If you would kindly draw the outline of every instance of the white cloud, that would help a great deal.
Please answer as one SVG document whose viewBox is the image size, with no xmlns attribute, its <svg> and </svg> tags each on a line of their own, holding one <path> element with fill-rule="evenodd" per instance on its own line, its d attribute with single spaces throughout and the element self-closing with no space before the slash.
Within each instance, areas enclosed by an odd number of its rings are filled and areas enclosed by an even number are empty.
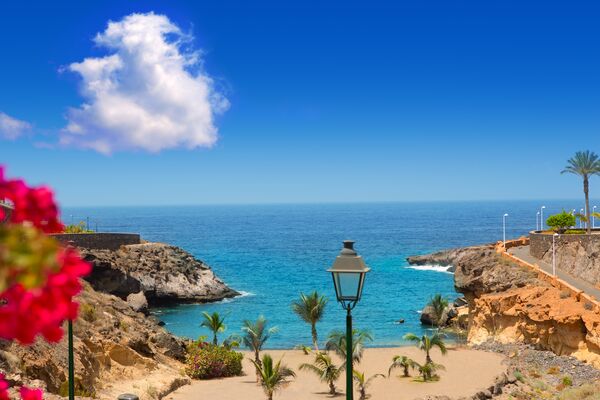
<svg viewBox="0 0 600 400">
<path fill-rule="evenodd" d="M 80 62 L 69 65 L 68 69 L 79 74 L 82 78 L 81 93 L 86 101 L 80 107 L 69 109 L 67 116 L 68 124 L 62 131 L 60 140 L 62 144 L 94 149 L 105 154 L 120 150 L 140 149 L 151 152 L 180 147 L 191 148 L 212 146 L 217 141 L 217 130 L 214 120 L 215 115 L 225 111 L 229 106 L 227 99 L 216 90 L 212 79 L 202 69 L 202 53 L 189 49 L 191 37 L 185 34 L 165 16 L 150 14 L 132 14 L 117 22 L 109 22 L 105 31 L 96 35 L 94 40 L 97 45 L 108 49 L 111 54 L 104 57 L 87 58 Z"/>
<path fill-rule="evenodd" d="M 25 121 L 19 120 L 8 115 L 0 111 L 0 136 L 10 140 L 13 140 L 17 138 L 27 131 L 31 130 L 31 124 Z"/>
</svg>

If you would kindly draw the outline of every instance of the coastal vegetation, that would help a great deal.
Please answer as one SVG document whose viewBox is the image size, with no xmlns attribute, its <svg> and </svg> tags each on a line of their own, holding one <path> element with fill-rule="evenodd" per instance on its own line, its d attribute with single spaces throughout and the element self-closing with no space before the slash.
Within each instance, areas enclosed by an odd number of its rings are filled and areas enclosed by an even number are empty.
<svg viewBox="0 0 600 400">
<path fill-rule="evenodd" d="M 259 381 L 264 390 L 268 400 L 272 400 L 274 393 L 287 385 L 290 381 L 290 379 L 296 376 L 293 370 L 284 365 L 280 359 L 275 365 L 272 358 L 269 354 L 265 354 L 259 362 L 251 360 L 255 367 L 259 378 Z"/>
<path fill-rule="evenodd" d="M 410 358 L 406 356 L 396 355 L 393 359 L 392 363 L 389 368 L 388 373 L 388 377 L 391 376 L 392 371 L 397 368 L 402 368 L 403 372 L 403 377 L 409 377 L 410 375 L 409 369 L 414 369 L 419 365 L 415 361 Z"/>
<path fill-rule="evenodd" d="M 88 230 L 86 223 L 83 221 L 78 222 L 80 223 L 66 225 L 63 232 L 66 233 L 78 234 L 85 233 L 93 233 L 93 231 L 89 229 Z"/>
<path fill-rule="evenodd" d="M 314 291 L 307 295 L 303 293 L 300 294 L 300 298 L 292 303 L 292 309 L 296 315 L 297 315 L 305 322 L 311 325 L 311 334 L 315 351 L 319 352 L 316 324 L 322 319 L 328 300 L 324 295 L 320 295 L 317 291 Z"/>
<path fill-rule="evenodd" d="M 277 332 L 277 327 L 268 328 L 268 322 L 264 316 L 259 316 L 255 322 L 249 320 L 245 320 L 242 327 L 243 334 L 242 337 L 242 342 L 244 346 L 251 350 L 254 354 L 254 358 L 253 363 L 257 366 L 261 366 L 260 352 L 265 344 L 271 336 L 273 334 Z M 260 379 L 260 374 L 257 368 L 257 379 Z"/>
<path fill-rule="evenodd" d="M 211 314 L 206 312 L 202 312 L 203 320 L 200 325 L 207 328 L 212 332 L 213 336 L 213 345 L 218 346 L 218 333 L 224 332 L 226 330 L 226 326 L 224 322 L 224 318 L 219 315 L 216 311 Z"/>
<path fill-rule="evenodd" d="M 548 217 L 546 223 L 549 227 L 558 233 L 565 233 L 568 228 L 575 226 L 576 222 L 576 217 L 571 213 L 567 213 L 564 209 L 561 213 L 555 214 Z"/>
<path fill-rule="evenodd" d="M 431 299 L 428 305 L 431 309 L 431 313 L 433 318 L 434 326 L 435 324 L 438 328 L 445 323 L 444 318 L 444 314 L 446 313 L 448 306 L 448 300 L 444 298 L 441 294 L 435 294 Z"/>
<path fill-rule="evenodd" d="M 363 355 L 365 344 L 372 341 L 373 337 L 369 331 L 355 328 L 352 332 L 352 348 L 353 352 L 352 357 L 354 362 L 359 363 Z M 326 346 L 327 351 L 334 351 L 342 360 L 346 361 L 346 333 L 338 330 L 330 332 Z"/>
<path fill-rule="evenodd" d="M 421 350 L 425 352 L 426 356 L 426 360 L 425 364 L 429 364 L 433 362 L 430 355 L 430 351 L 435 347 L 439 348 L 442 354 L 443 355 L 447 354 L 447 349 L 446 345 L 444 341 L 444 335 L 438 332 L 430 336 L 426 335 L 418 336 L 412 333 L 406 334 L 403 338 L 408 341 L 414 342 L 417 347 Z"/>
<path fill-rule="evenodd" d="M 369 397 L 366 391 L 370 385 L 376 378 L 381 377 L 385 378 L 385 375 L 381 374 L 377 374 L 370 376 L 372 377 L 366 378 L 365 372 L 360 372 L 354 369 L 353 374 L 353 378 L 357 386 L 359 393 L 359 400 L 365 400 Z"/>
<path fill-rule="evenodd" d="M 186 360 L 186 372 L 191 378 L 200 379 L 208 379 L 237 376 L 242 374 L 242 364 L 243 354 L 230 349 L 226 347 L 204 342 L 198 341 L 188 346 Z"/>
<path fill-rule="evenodd" d="M 329 387 L 329 394 L 333 395 L 337 395 L 337 389 L 335 383 L 344 371 L 344 364 L 337 367 L 330 356 L 324 353 L 318 353 L 315 357 L 315 359 L 312 364 L 306 363 L 301 364 L 299 368 L 301 370 L 306 370 L 312 372 L 318 376 L 321 381 L 327 383 Z"/>
<path fill-rule="evenodd" d="M 589 178 L 593 175 L 600 175 L 600 159 L 596 153 L 586 150 L 588 151 L 578 151 L 574 156 L 567 160 L 567 165 L 561 173 L 568 173 L 580 176 L 583 180 L 583 189 L 585 200 L 585 207 L 586 229 L 589 235 L 591 232 L 591 227 L 588 222 L 590 218 L 589 191 Z"/>
</svg>

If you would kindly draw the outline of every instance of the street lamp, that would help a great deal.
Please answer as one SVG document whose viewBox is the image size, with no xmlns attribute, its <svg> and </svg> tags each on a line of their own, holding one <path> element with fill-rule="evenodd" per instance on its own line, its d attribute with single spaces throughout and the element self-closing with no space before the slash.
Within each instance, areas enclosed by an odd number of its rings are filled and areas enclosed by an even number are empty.
<svg viewBox="0 0 600 400">
<path fill-rule="evenodd" d="M 540 230 L 543 231 L 544 229 L 543 215 L 543 211 L 546 207 L 547 206 L 542 206 L 540 209 Z"/>
<path fill-rule="evenodd" d="M 555 238 L 556 240 L 559 236 L 558 232 L 553 234 L 552 245 L 552 262 L 553 276 L 557 277 L 556 276 L 556 265 Z"/>
<path fill-rule="evenodd" d="M 336 258 L 332 266 L 327 272 L 331 272 L 336 293 L 337 300 L 347 312 L 346 323 L 346 400 L 353 400 L 353 370 L 352 321 L 351 311 L 355 306 L 361 297 L 366 273 L 371 270 L 364 262 L 354 249 L 354 241 L 348 240 L 344 240 L 341 252 Z"/>
<path fill-rule="evenodd" d="M 584 209 L 582 209 L 584 208 L 580 209 L 580 218 L 579 227 L 582 228 L 583 226 L 582 217 L 584 214 Z"/>
<path fill-rule="evenodd" d="M 540 230 L 539 226 L 539 222 L 538 221 L 540 216 L 540 212 L 538 211 L 537 210 L 536 219 L 536 231 L 539 231 Z"/>
<path fill-rule="evenodd" d="M 503 243 L 506 250 L 506 217 L 508 217 L 508 215 L 506 212 L 503 216 Z"/>
</svg>

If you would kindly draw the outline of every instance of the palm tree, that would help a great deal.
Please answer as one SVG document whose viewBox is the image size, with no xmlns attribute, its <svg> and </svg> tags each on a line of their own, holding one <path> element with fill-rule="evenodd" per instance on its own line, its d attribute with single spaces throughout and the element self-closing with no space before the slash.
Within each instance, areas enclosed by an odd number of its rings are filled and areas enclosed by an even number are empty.
<svg viewBox="0 0 600 400">
<path fill-rule="evenodd" d="M 442 323 L 443 316 L 445 311 L 448 306 L 448 299 L 443 298 L 441 294 L 437 294 L 433 296 L 428 304 L 431 308 L 432 312 L 432 316 L 434 317 L 435 321 L 435 325 L 439 328 Z"/>
<path fill-rule="evenodd" d="M 244 346 L 250 349 L 254 352 L 254 361 L 255 365 L 261 365 L 260 352 L 265 343 L 270 337 L 273 334 L 277 331 L 277 327 L 267 328 L 268 322 L 263 316 L 259 316 L 256 322 L 244 320 L 242 330 L 244 333 L 241 339 Z M 257 369 L 257 379 L 259 378 Z"/>
<path fill-rule="evenodd" d="M 422 377 L 425 382 L 432 380 L 432 379 L 437 377 L 436 371 L 440 370 L 445 370 L 445 367 L 443 365 L 434 363 L 432 362 L 428 362 L 423 365 L 416 364 Z"/>
<path fill-rule="evenodd" d="M 307 370 L 316 374 L 322 382 L 326 382 L 329 386 L 329 394 L 333 395 L 337 394 L 335 383 L 344 370 L 343 365 L 339 367 L 335 366 L 330 357 L 324 353 L 317 353 L 315 360 L 312 364 L 306 363 L 301 364 L 299 368 L 301 370 Z"/>
<path fill-rule="evenodd" d="M 296 377 L 295 372 L 286 366 L 281 364 L 281 360 L 274 365 L 272 357 L 266 353 L 262 358 L 262 362 L 260 364 L 253 360 L 251 360 L 255 366 L 262 386 L 267 396 L 267 400 L 272 400 L 274 392 L 280 389 L 290 382 L 287 378 Z"/>
<path fill-rule="evenodd" d="M 413 369 L 419 365 L 413 360 L 406 356 L 401 356 L 397 355 L 393 357 L 393 362 L 389 368 L 388 372 L 388 376 L 390 376 L 393 369 L 398 368 L 403 368 L 403 377 L 410 377 L 409 371 L 409 367 Z"/>
<path fill-rule="evenodd" d="M 373 339 L 372 335 L 367 330 L 353 329 L 352 333 L 353 337 L 352 342 L 353 353 L 352 356 L 354 362 L 360 362 L 363 354 L 365 343 L 372 341 Z M 340 356 L 345 362 L 346 358 L 346 332 L 335 330 L 329 334 L 327 343 L 326 344 L 326 349 L 334 352 Z"/>
<path fill-rule="evenodd" d="M 202 313 L 204 319 L 199 326 L 205 327 L 212 331 L 213 335 L 213 343 L 215 346 L 218 345 L 218 341 L 217 334 L 226 330 L 226 326 L 224 323 L 224 318 L 221 318 L 217 312 L 213 312 L 212 315 L 206 312 Z"/>
<path fill-rule="evenodd" d="M 586 151 L 579 151 L 571 158 L 567 161 L 567 165 L 561 173 L 570 173 L 581 176 L 583 179 L 583 189 L 585 197 L 585 208 L 586 220 L 590 221 L 589 192 L 589 176 L 600 174 L 600 160 L 597 154 L 588 150 Z M 591 233 L 591 226 L 586 221 L 587 234 Z"/>
<path fill-rule="evenodd" d="M 420 337 L 412 333 L 407 333 L 402 339 L 415 342 L 416 346 L 420 349 L 426 352 L 426 364 L 432 363 L 432 360 L 430 356 L 430 352 L 433 347 L 438 347 L 443 355 L 447 354 L 447 349 L 445 344 L 443 340 L 444 335 L 436 332 L 433 336 L 423 335 Z"/>
<path fill-rule="evenodd" d="M 292 309 L 302 320 L 311 325 L 311 333 L 315 351 L 319 352 L 318 343 L 318 339 L 316 327 L 317 322 L 320 321 L 323 316 L 328 299 L 323 295 L 319 295 L 316 290 L 308 295 L 301 293 L 300 298 L 292 303 Z"/>
<path fill-rule="evenodd" d="M 372 382 L 375 378 L 380 377 L 386 377 L 382 374 L 376 374 L 366 379 L 365 373 L 354 370 L 353 375 L 354 380 L 357 384 L 360 396 L 359 400 L 365 400 L 369 397 L 366 393 L 366 389 Z"/>
</svg>

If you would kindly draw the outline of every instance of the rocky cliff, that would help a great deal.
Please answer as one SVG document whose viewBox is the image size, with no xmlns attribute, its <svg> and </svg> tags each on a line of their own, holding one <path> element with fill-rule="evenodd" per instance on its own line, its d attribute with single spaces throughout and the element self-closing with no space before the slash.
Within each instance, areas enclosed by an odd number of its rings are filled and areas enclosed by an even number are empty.
<svg viewBox="0 0 600 400">
<path fill-rule="evenodd" d="M 79 395 L 99 398 L 112 399 L 125 392 L 134 392 L 142 399 L 160 398 L 180 386 L 189 383 L 189 379 L 181 374 L 185 352 L 185 343 L 170 334 L 153 319 L 133 311 L 127 303 L 115 296 L 97 292 L 87 283 L 79 298 L 81 307 L 78 320 L 74 322 L 74 341 L 77 391 Z M 40 340 L 32 346 L 26 347 L 7 342 L 0 342 L 0 370 L 4 371 L 12 386 L 28 385 L 43 388 L 48 394 L 47 399 L 55 398 L 51 394 L 67 393 L 67 341 L 66 334 L 62 341 L 54 346 Z"/>
<path fill-rule="evenodd" d="M 86 260 L 93 264 L 93 271 L 86 279 L 96 290 L 112 294 L 125 299 L 130 295 L 142 292 L 150 305 L 157 305 L 167 303 L 196 302 L 212 302 L 239 295 L 236 291 L 229 288 L 216 276 L 208 265 L 196 259 L 192 255 L 178 247 L 159 243 L 146 243 L 142 244 L 122 246 L 118 251 L 82 249 L 82 254 Z"/>
<path fill-rule="evenodd" d="M 600 314 L 590 305 L 572 298 L 568 292 L 564 292 L 538 279 L 536 273 L 502 258 L 495 251 L 492 245 L 486 245 L 446 251 L 429 256 L 423 256 L 418 259 L 425 263 L 434 263 L 441 259 L 455 266 L 455 286 L 458 291 L 464 294 L 469 306 L 468 341 L 473 344 L 494 340 L 504 343 L 517 342 L 531 344 L 540 349 L 550 350 L 559 355 L 571 355 L 600 367 Z"/>
<path fill-rule="evenodd" d="M 564 242 L 559 239 L 556 244 L 556 260 L 558 267 L 574 276 L 579 277 L 595 285 L 600 284 L 600 241 L 596 240 Z M 546 262 L 552 264 L 552 253 L 551 249 L 543 254 L 542 259 Z"/>
</svg>

